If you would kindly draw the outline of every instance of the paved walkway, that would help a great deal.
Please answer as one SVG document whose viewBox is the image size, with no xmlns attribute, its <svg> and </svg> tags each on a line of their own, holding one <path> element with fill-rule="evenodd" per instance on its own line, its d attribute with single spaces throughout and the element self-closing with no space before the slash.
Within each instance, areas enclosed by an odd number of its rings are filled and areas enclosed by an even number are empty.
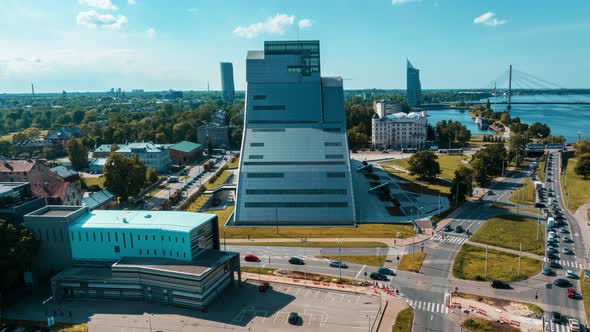
<svg viewBox="0 0 590 332">
<path fill-rule="evenodd" d="M 573 215 L 581 226 L 584 224 L 588 224 L 589 221 L 590 223 L 590 218 L 588 217 L 587 212 L 590 208 L 590 203 L 586 203 L 578 208 Z"/>
<path fill-rule="evenodd" d="M 310 242 L 331 242 L 335 243 L 340 242 L 381 242 L 385 244 L 389 247 L 400 246 L 404 246 L 422 242 L 428 240 L 432 235 L 418 234 L 416 236 L 409 238 L 306 238 Z M 302 238 L 292 238 L 286 237 L 284 238 L 267 238 L 245 239 L 227 239 L 225 240 L 227 244 L 238 243 L 242 243 L 246 242 L 250 244 L 261 243 L 269 243 L 270 246 L 273 243 L 291 242 L 298 243 L 302 242 Z"/>
<path fill-rule="evenodd" d="M 517 255 L 521 254 L 520 253 L 519 250 L 510 249 L 502 247 L 490 245 L 488 245 L 468 240 L 466 243 L 471 245 L 480 247 L 485 248 L 487 245 L 488 249 L 491 249 Z M 544 260 L 544 256 L 542 256 L 535 254 L 523 251 L 522 252 L 522 256 L 524 256 L 535 259 L 543 261 Z"/>
</svg>

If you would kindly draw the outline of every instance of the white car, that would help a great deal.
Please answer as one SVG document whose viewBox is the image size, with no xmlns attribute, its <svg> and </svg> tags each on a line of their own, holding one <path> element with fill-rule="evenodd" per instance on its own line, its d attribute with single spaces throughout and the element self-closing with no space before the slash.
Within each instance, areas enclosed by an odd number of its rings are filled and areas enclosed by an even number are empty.
<svg viewBox="0 0 590 332">
<path fill-rule="evenodd" d="M 568 320 L 568 326 L 571 332 L 576 332 L 580 331 L 580 325 L 578 321 L 578 320 L 571 318 L 569 319 Z"/>
</svg>

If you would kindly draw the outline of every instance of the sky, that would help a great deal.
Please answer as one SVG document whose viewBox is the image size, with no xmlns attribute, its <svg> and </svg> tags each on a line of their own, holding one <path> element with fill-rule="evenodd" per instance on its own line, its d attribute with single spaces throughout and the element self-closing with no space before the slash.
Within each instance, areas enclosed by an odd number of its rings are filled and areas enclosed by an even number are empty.
<svg viewBox="0 0 590 332">
<path fill-rule="evenodd" d="M 519 70 L 566 88 L 590 88 L 590 1 L 584 0 L 343 0 L 61 0 L 0 0 L 0 93 L 28 92 L 32 81 L 37 92 L 107 91 L 111 88 L 155 90 L 206 90 L 208 81 L 212 90 L 220 90 L 219 61 L 233 62 L 236 89 L 245 89 L 245 58 L 248 50 L 262 49 L 264 40 L 320 39 L 322 76 L 343 76 L 346 89 L 405 89 L 405 62 L 408 58 L 420 71 L 423 89 L 470 88 L 487 87 L 507 70 L 509 63 Z"/>
</svg>

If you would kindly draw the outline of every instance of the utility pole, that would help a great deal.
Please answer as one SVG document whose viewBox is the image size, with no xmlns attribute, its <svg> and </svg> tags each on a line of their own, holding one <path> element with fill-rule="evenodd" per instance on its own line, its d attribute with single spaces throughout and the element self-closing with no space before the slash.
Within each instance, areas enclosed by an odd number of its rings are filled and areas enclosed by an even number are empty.
<svg viewBox="0 0 590 332">
<path fill-rule="evenodd" d="M 487 270 L 488 254 L 488 245 L 486 245 L 485 259 L 484 272 L 484 278 L 487 278 Z"/>
<path fill-rule="evenodd" d="M 342 268 L 341 253 L 342 239 L 340 239 L 339 244 L 338 252 L 339 260 L 339 283 L 342 279 L 341 270 Z"/>
<path fill-rule="evenodd" d="M 536 239 L 538 242 L 539 238 L 540 222 L 540 216 L 541 208 L 538 209 L 537 227 L 537 235 Z"/>
<path fill-rule="evenodd" d="M 518 268 L 518 274 L 516 275 L 520 275 L 521 264 L 522 250 L 522 243 L 520 243 L 519 255 Z"/>
</svg>

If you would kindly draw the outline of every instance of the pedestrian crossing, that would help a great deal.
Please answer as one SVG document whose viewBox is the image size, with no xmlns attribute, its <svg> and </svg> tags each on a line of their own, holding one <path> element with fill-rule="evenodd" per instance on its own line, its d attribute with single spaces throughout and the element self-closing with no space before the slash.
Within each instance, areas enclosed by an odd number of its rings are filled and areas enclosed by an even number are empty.
<svg viewBox="0 0 590 332">
<path fill-rule="evenodd" d="M 569 326 L 565 325 L 565 322 L 562 326 L 562 324 L 557 324 L 552 322 L 548 322 L 548 327 L 547 325 L 546 331 L 555 332 L 570 332 L 570 330 Z"/>
<path fill-rule="evenodd" d="M 406 301 L 414 310 L 425 311 L 435 313 L 448 314 L 448 307 L 443 303 L 438 303 L 422 301 L 409 299 L 406 299 Z"/>
<path fill-rule="evenodd" d="M 444 242 L 457 245 L 461 245 L 466 242 L 468 238 L 464 236 L 455 236 L 445 233 L 440 233 L 438 234 L 432 238 L 435 241 L 440 242 Z"/>
<path fill-rule="evenodd" d="M 582 269 L 585 267 L 580 263 L 575 261 L 559 260 L 554 260 L 563 267 L 566 268 L 571 268 Z M 548 262 L 551 260 L 546 257 L 544 257 L 544 261 L 547 262 Z"/>
</svg>

